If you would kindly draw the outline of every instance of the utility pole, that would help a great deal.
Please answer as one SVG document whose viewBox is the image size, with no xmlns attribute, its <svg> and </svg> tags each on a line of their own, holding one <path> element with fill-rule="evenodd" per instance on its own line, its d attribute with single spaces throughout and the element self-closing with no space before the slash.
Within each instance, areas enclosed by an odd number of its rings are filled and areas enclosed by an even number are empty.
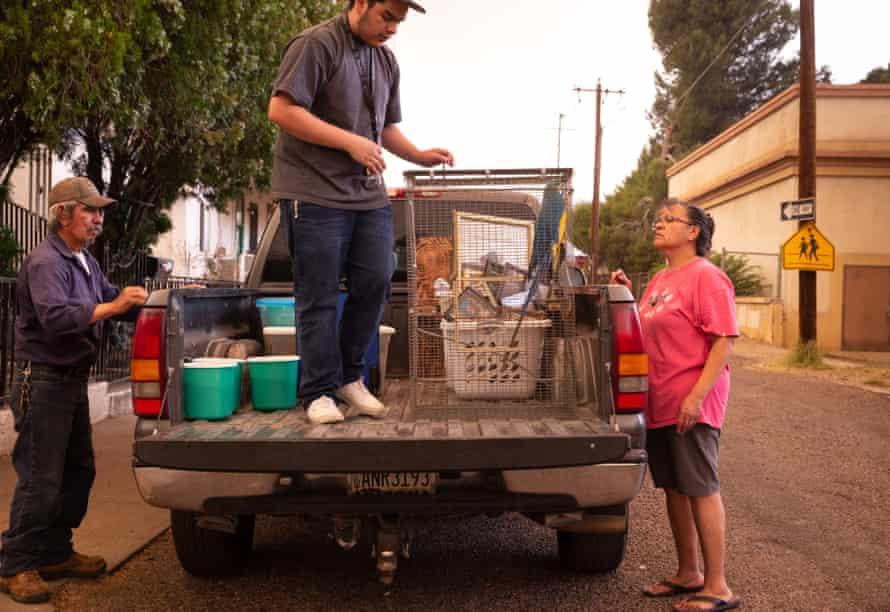
<svg viewBox="0 0 890 612">
<path fill-rule="evenodd" d="M 800 0 L 800 26 L 801 38 L 800 63 L 799 158 L 798 199 L 816 197 L 816 112 L 815 81 L 814 0 Z M 817 340 L 816 315 L 816 298 L 817 290 L 816 272 L 801 270 L 799 274 L 799 334 L 801 343 Z M 808 222 L 801 221 L 798 226 L 802 226 Z"/>
<path fill-rule="evenodd" d="M 588 277 L 589 284 L 595 284 L 596 280 L 597 255 L 598 243 L 597 239 L 599 212 L 599 193 L 601 161 L 601 141 L 602 131 L 600 115 L 601 115 L 602 94 L 624 94 L 625 90 L 611 90 L 603 88 L 599 79 L 595 89 L 577 87 L 573 89 L 579 94 L 579 102 L 581 93 L 596 93 L 595 112 L 595 155 L 590 234 L 590 247 L 589 257 L 590 273 Z"/>
<path fill-rule="evenodd" d="M 561 168 L 561 142 L 562 124 L 565 113 L 559 113 L 558 126 L 558 132 L 557 155 L 557 162 L 556 167 L 557 169 Z"/>
</svg>

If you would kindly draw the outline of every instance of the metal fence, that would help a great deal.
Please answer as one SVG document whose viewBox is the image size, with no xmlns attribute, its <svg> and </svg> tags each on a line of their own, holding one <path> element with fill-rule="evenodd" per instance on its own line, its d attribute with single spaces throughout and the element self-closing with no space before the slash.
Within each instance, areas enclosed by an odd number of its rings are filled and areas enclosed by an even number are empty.
<svg viewBox="0 0 890 612">
<path fill-rule="evenodd" d="M 732 251 L 723 248 L 719 253 L 721 257 L 721 267 L 725 268 L 728 257 L 736 256 L 744 258 L 749 270 L 759 275 L 762 282 L 762 289 L 759 295 L 753 297 L 763 297 L 775 300 L 780 299 L 782 294 L 782 262 L 781 253 L 776 253 L 749 251 Z"/>
<path fill-rule="evenodd" d="M 129 286 L 143 286 L 150 292 L 158 290 L 178 288 L 191 284 L 200 284 L 210 287 L 240 287 L 240 282 L 214 281 L 184 277 L 152 278 L 146 274 L 151 269 L 150 256 L 140 251 L 123 258 L 106 256 L 106 275 L 112 283 L 120 287 Z M 129 376 L 132 341 L 134 323 L 106 321 L 96 362 L 91 371 L 91 380 L 117 380 Z M 9 391 L 15 355 L 16 278 L 0 277 L 0 400 L 6 402 Z"/>
<path fill-rule="evenodd" d="M 35 247 L 44 240 L 47 234 L 48 221 L 44 217 L 17 205 L 12 202 L 0 199 L 0 225 L 10 229 L 15 237 L 19 250 L 7 264 L 10 270 L 17 270 L 25 256 Z"/>
</svg>

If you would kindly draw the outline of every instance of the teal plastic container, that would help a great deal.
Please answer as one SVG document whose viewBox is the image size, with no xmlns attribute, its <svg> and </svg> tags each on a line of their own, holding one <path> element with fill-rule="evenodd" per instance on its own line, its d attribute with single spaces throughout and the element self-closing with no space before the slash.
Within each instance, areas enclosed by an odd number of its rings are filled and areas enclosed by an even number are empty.
<svg viewBox="0 0 890 612">
<path fill-rule="evenodd" d="M 264 298 L 258 299 L 256 303 L 260 313 L 263 325 L 267 327 L 294 327 L 295 324 L 294 297 L 288 298 Z"/>
<path fill-rule="evenodd" d="M 241 379 L 237 362 L 223 363 L 218 361 L 204 362 L 189 362 L 183 366 L 184 409 L 186 419 L 220 420 L 231 416 L 239 406 Z"/>
<path fill-rule="evenodd" d="M 239 383 L 235 390 L 235 407 L 234 411 L 237 411 L 241 404 L 242 394 L 246 391 L 241 387 L 244 383 L 244 371 L 246 367 L 246 360 L 229 358 L 197 358 L 191 363 L 215 363 L 223 365 L 234 365 L 238 371 L 238 379 Z"/>
<path fill-rule="evenodd" d="M 288 410 L 296 407 L 299 376 L 300 357 L 293 355 L 277 355 L 248 358 L 252 402 L 255 410 L 263 411 Z"/>
</svg>

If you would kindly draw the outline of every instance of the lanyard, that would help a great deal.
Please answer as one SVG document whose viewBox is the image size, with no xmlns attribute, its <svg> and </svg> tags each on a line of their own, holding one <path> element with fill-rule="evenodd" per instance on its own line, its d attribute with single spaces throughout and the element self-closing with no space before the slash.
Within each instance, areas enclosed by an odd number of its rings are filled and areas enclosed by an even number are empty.
<svg viewBox="0 0 890 612">
<path fill-rule="evenodd" d="M 379 130 L 378 126 L 374 95 L 373 65 L 374 65 L 373 49 L 369 46 L 366 47 L 368 52 L 367 61 L 367 68 L 363 70 L 360 56 L 362 49 L 357 46 L 353 46 L 353 57 L 362 82 L 363 99 L 370 115 L 371 127 L 373 140 L 376 144 L 380 144 Z"/>
</svg>

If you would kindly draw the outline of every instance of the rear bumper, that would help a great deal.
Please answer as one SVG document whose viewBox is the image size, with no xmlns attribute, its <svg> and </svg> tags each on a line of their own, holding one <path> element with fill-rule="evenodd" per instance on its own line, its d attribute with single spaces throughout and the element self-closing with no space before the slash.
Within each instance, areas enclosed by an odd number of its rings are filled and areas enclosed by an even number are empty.
<svg viewBox="0 0 890 612">
<path fill-rule="evenodd" d="M 626 454 L 621 460 L 594 465 L 540 470 L 508 470 L 503 472 L 505 487 L 508 491 L 521 494 L 535 494 L 539 495 L 558 494 L 571 496 L 581 508 L 621 505 L 630 501 L 639 493 L 644 479 L 647 462 L 646 451 L 634 450 Z"/>
<path fill-rule="evenodd" d="M 138 464 L 171 469 L 226 472 L 305 473 L 352 473 L 369 470 L 399 472 L 408 471 L 455 472 L 587 466 L 622 458 L 629 449 L 629 438 L 625 433 L 608 433 L 519 437 L 463 438 L 439 438 L 393 437 L 385 439 L 361 438 L 305 438 L 298 440 L 185 440 L 150 437 L 135 440 L 134 453 Z"/>
<path fill-rule="evenodd" d="M 636 496 L 642 484 L 646 463 L 645 452 L 632 450 L 619 460 L 601 464 L 566 468 L 502 471 L 502 478 L 480 478 L 479 473 L 463 473 L 459 479 L 443 481 L 438 494 L 430 496 L 402 495 L 350 496 L 345 494 L 345 477 L 335 475 L 324 478 L 330 483 L 342 478 L 342 486 L 294 491 L 280 484 L 283 473 L 245 473 L 194 471 L 142 466 L 133 467 L 138 490 L 146 502 L 157 507 L 216 514 L 299 513 L 322 514 L 381 513 L 438 514 L 461 512 L 570 512 L 578 509 L 626 504 Z"/>
</svg>

